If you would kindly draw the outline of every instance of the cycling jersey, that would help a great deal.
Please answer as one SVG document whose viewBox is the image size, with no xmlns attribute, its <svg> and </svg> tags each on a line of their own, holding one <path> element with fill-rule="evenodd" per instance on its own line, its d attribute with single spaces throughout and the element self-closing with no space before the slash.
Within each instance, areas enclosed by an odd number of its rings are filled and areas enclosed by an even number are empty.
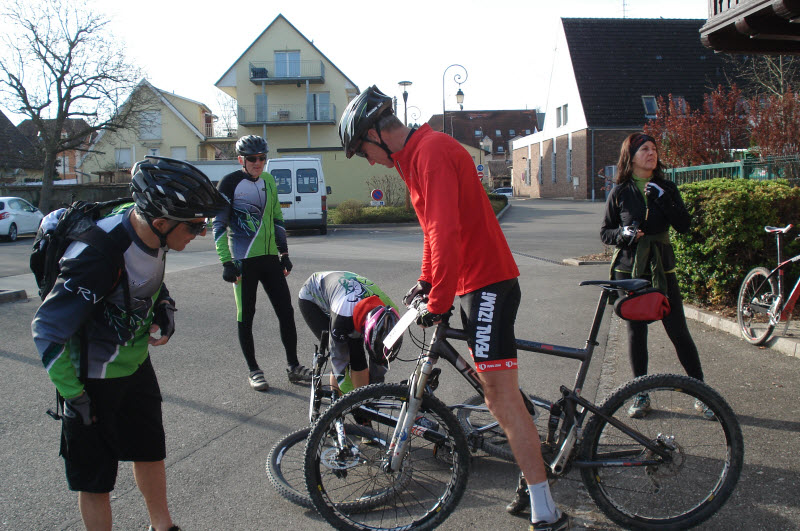
<svg viewBox="0 0 800 531">
<path fill-rule="evenodd" d="M 221 261 L 225 262 L 266 255 L 275 255 L 288 252 L 286 234 L 275 182 L 271 174 L 265 172 L 255 179 L 249 176 L 242 169 L 222 177 L 217 189 L 230 201 L 231 206 L 214 218 L 213 227 L 216 248 Z"/>
<path fill-rule="evenodd" d="M 330 334 L 329 345 L 332 363 L 337 374 L 343 374 L 351 355 L 351 348 L 355 345 L 359 345 L 360 353 L 363 353 L 363 341 L 355 342 L 351 340 L 362 338 L 362 325 L 356 326 L 353 317 L 357 305 L 370 297 L 377 296 L 381 304 L 397 308 L 393 301 L 372 281 L 355 273 L 342 271 L 329 271 L 313 273 L 300 288 L 299 299 L 312 302 L 330 318 Z"/>
<path fill-rule="evenodd" d="M 97 225 L 117 240 L 130 242 L 124 254 L 129 288 L 130 312 L 127 312 L 123 287 L 119 285 L 112 289 L 114 280 L 106 257 L 98 250 L 81 242 L 71 242 L 60 261 L 60 273 L 55 285 L 36 312 L 32 325 L 33 338 L 42 361 L 60 394 L 66 398 L 77 397 L 84 389 L 79 379 L 80 340 L 78 332 L 85 322 L 88 345 L 88 379 L 118 378 L 132 375 L 148 358 L 149 328 L 152 322 L 154 305 L 170 295 L 163 282 L 167 248 L 151 249 L 145 245 L 135 232 L 130 221 L 132 205 L 123 205 L 104 218 L 98 220 Z"/>
<path fill-rule="evenodd" d="M 431 312 L 443 313 L 449 310 L 456 295 L 462 295 L 488 285 L 518 277 L 519 271 L 477 173 L 475 163 L 466 150 L 454 139 L 448 135 L 433 131 L 427 123 L 412 134 L 403 149 L 391 155 L 396 168 L 408 187 L 411 199 L 424 234 L 423 262 L 420 279 L 431 283 L 428 307 Z"/>
</svg>

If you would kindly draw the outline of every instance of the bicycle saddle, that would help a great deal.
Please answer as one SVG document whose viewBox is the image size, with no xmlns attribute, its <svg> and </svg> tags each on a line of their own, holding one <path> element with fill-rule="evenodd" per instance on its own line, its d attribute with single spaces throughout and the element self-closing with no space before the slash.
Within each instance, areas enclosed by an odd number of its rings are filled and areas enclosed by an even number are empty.
<svg viewBox="0 0 800 531">
<path fill-rule="evenodd" d="M 789 231 L 793 226 L 794 225 L 790 224 L 783 228 L 769 226 L 765 226 L 764 228 L 767 233 L 777 233 L 779 232 L 785 234 L 789 232 Z"/>
<path fill-rule="evenodd" d="M 621 289 L 627 291 L 636 291 L 650 286 L 650 281 L 645 279 L 633 278 L 634 279 L 614 280 L 599 280 L 583 281 L 579 284 L 580 286 L 589 285 L 600 285 L 607 288 Z"/>
</svg>

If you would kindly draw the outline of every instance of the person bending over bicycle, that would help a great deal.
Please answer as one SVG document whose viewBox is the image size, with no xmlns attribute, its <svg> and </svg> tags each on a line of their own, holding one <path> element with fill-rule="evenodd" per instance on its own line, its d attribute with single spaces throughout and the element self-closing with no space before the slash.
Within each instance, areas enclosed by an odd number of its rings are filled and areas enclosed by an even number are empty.
<svg viewBox="0 0 800 531">
<path fill-rule="evenodd" d="M 314 335 L 319 340 L 324 330 L 329 330 L 329 349 L 333 369 L 330 382 L 332 387 L 344 392 L 373 383 L 383 382 L 389 363 L 397 356 L 402 344 L 401 337 L 390 350 L 383 346 L 383 340 L 399 319 L 395 304 L 374 282 L 355 273 L 343 271 L 314 272 L 305 282 L 299 292 L 298 307 L 304 319 Z M 351 384 L 346 383 L 348 368 Z"/>
<path fill-rule="evenodd" d="M 371 165 L 379 164 L 396 169 L 407 186 L 424 235 L 423 261 L 419 280 L 403 300 L 407 304 L 418 295 L 427 295 L 427 310 L 419 315 L 417 323 L 424 327 L 435 325 L 449 312 L 455 296 L 461 296 L 462 320 L 469 337 L 468 344 L 484 389 L 487 406 L 507 435 L 513 454 L 525 477 L 508 511 L 517 513 L 531 503 L 531 530 L 559 530 L 568 528 L 570 518 L 557 508 L 550 493 L 538 433 L 519 392 L 514 324 L 521 297 L 518 281 L 519 271 L 479 179 L 474 162 L 466 150 L 450 136 L 435 131 L 428 125 L 412 129 L 403 125 L 393 112 L 391 99 L 373 85 L 349 103 L 339 124 L 339 135 L 348 159 L 355 155 L 366 158 Z"/>
</svg>

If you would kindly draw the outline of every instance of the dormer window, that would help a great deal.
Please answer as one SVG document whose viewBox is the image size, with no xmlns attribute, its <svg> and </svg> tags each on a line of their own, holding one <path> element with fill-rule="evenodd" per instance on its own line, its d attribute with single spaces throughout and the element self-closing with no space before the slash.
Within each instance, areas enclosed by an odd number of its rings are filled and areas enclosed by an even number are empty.
<svg viewBox="0 0 800 531">
<path fill-rule="evenodd" d="M 675 107 L 676 112 L 681 115 L 687 115 L 687 104 L 685 98 L 681 96 L 672 96 L 672 101 Z"/>
<path fill-rule="evenodd" d="M 655 96 L 651 95 L 643 95 L 642 100 L 645 112 L 645 117 L 648 119 L 654 119 L 657 117 L 658 107 L 657 102 Z"/>
</svg>

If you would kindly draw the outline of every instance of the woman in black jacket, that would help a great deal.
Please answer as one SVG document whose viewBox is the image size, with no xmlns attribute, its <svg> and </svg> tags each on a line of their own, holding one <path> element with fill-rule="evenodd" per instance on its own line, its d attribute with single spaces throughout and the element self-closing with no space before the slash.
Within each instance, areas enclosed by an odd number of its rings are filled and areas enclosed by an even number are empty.
<svg viewBox="0 0 800 531">
<path fill-rule="evenodd" d="M 666 333 L 675 347 L 680 362 L 688 375 L 702 381 L 703 373 L 697 349 L 688 329 L 675 270 L 676 262 L 669 236 L 670 226 L 682 234 L 689 229 L 691 220 L 676 185 L 665 179 L 654 138 L 642 133 L 633 133 L 623 141 L 617 168 L 616 186 L 609 195 L 601 228 L 601 239 L 605 244 L 616 246 L 611 265 L 612 279 L 645 278 L 667 295 L 671 308 L 670 314 L 662 320 Z M 648 328 L 645 322 L 628 321 L 629 356 L 635 378 L 647 374 L 648 361 L 647 340 Z M 629 409 L 629 415 L 634 418 L 643 418 L 650 410 L 649 395 L 640 394 Z M 694 405 L 706 418 L 713 419 L 713 413 L 700 401 Z"/>
</svg>

